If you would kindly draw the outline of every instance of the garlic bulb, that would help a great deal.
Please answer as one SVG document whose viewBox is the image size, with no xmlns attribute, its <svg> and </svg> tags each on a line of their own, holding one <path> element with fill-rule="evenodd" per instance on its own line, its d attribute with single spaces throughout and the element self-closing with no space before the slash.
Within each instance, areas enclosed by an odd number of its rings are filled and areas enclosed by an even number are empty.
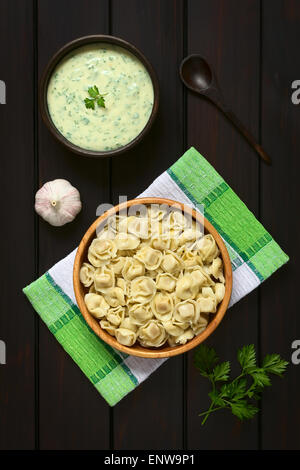
<svg viewBox="0 0 300 470">
<path fill-rule="evenodd" d="M 80 199 L 80 192 L 66 180 L 62 179 L 57 179 L 46 183 L 37 192 L 35 198 L 35 210 L 41 217 L 53 226 L 61 226 L 72 221 L 80 211 L 82 206 Z"/>
</svg>

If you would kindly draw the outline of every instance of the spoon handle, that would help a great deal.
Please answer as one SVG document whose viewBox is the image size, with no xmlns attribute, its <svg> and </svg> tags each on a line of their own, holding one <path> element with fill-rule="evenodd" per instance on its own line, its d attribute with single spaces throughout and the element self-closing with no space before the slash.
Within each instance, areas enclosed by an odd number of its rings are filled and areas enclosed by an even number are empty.
<svg viewBox="0 0 300 470">
<path fill-rule="evenodd" d="M 228 110 L 224 105 L 219 102 L 218 105 L 221 110 L 227 117 L 235 126 L 246 139 L 248 142 L 256 151 L 265 162 L 270 165 L 271 163 L 271 159 L 267 153 L 264 150 L 257 142 L 255 138 L 253 136 L 241 122 L 232 111 Z"/>
</svg>

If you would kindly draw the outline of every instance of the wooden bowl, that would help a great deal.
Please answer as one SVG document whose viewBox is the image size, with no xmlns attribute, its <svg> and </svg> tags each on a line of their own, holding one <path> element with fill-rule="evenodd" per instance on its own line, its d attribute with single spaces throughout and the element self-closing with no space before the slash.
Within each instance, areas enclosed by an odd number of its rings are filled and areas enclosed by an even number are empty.
<svg viewBox="0 0 300 470">
<path fill-rule="evenodd" d="M 154 121 L 157 114 L 159 102 L 159 86 L 155 71 L 142 52 L 138 50 L 135 46 L 120 38 L 106 35 L 91 35 L 76 39 L 68 43 L 56 52 L 50 60 L 45 69 L 40 82 L 39 93 L 39 104 L 40 112 L 44 122 L 49 130 L 56 139 L 68 149 L 79 155 L 87 157 L 101 157 L 116 156 L 122 154 L 137 145 L 149 131 Z M 57 64 L 68 54 L 72 51 L 82 46 L 95 43 L 109 43 L 124 48 L 137 57 L 143 64 L 151 77 L 154 93 L 154 100 L 151 114 L 147 123 L 141 132 L 131 141 L 127 144 L 114 150 L 106 151 L 94 151 L 82 148 L 72 143 L 63 136 L 53 123 L 49 112 L 47 98 L 47 92 L 49 81 Z"/>
<path fill-rule="evenodd" d="M 226 313 L 232 290 L 232 267 L 227 249 L 220 235 L 210 223 L 201 214 L 181 203 L 167 199 L 161 198 L 142 198 L 138 199 L 134 199 L 118 205 L 110 209 L 98 218 L 89 228 L 82 239 L 77 251 L 74 264 L 73 275 L 73 280 L 75 295 L 79 308 L 87 323 L 100 338 L 112 347 L 130 355 L 138 356 L 148 358 L 160 358 L 174 356 L 185 352 L 192 349 L 197 346 L 207 338 L 217 327 Z M 139 204 L 164 204 L 178 208 L 193 216 L 193 218 L 201 223 L 204 219 L 205 232 L 211 234 L 214 238 L 220 251 L 223 262 L 225 281 L 225 295 L 215 314 L 211 314 L 211 320 L 205 330 L 200 334 L 196 336 L 185 344 L 172 347 L 167 345 L 157 349 L 153 348 L 145 348 L 136 343 L 133 347 L 128 347 L 121 344 L 111 335 L 101 328 L 99 323 L 88 311 L 84 301 L 84 297 L 88 290 L 81 284 L 79 276 L 81 266 L 87 259 L 87 255 L 88 249 L 92 241 L 96 236 L 96 230 L 100 223 L 102 224 L 109 217 L 117 213 L 121 210 Z"/>
</svg>

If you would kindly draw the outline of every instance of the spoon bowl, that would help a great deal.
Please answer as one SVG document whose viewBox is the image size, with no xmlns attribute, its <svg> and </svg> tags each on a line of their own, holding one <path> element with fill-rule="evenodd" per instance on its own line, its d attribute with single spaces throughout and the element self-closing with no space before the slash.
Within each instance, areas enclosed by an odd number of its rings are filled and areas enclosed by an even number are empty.
<svg viewBox="0 0 300 470">
<path fill-rule="evenodd" d="M 213 80 L 213 76 L 212 69 L 204 58 L 198 55 L 194 54 L 184 59 L 181 64 L 180 69 L 180 74 L 181 78 L 185 85 L 193 91 L 197 92 L 201 92 L 209 88 L 212 84 Z"/>
</svg>

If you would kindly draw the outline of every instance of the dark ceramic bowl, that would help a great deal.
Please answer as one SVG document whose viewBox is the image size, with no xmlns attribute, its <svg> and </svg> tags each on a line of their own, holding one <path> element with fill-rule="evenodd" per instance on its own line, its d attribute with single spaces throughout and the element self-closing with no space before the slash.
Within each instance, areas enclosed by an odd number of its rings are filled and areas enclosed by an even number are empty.
<svg viewBox="0 0 300 470">
<path fill-rule="evenodd" d="M 55 138 L 68 149 L 82 156 L 91 157 L 101 157 L 116 156 L 123 153 L 137 145 L 149 131 L 157 114 L 159 102 L 159 86 L 155 71 L 152 66 L 146 58 L 135 46 L 124 40 L 116 37 L 105 35 L 92 35 L 79 38 L 68 43 L 56 52 L 49 62 L 45 69 L 40 82 L 39 93 L 39 101 L 40 111 L 45 124 Z M 53 123 L 49 112 L 47 98 L 47 92 L 49 81 L 53 73 L 55 68 L 64 57 L 72 51 L 82 46 L 95 43 L 109 43 L 124 48 L 137 57 L 145 67 L 151 78 L 154 92 L 154 100 L 151 114 L 147 123 L 141 132 L 131 141 L 127 144 L 114 150 L 104 151 L 94 151 L 85 149 L 73 144 L 63 136 Z"/>
</svg>

